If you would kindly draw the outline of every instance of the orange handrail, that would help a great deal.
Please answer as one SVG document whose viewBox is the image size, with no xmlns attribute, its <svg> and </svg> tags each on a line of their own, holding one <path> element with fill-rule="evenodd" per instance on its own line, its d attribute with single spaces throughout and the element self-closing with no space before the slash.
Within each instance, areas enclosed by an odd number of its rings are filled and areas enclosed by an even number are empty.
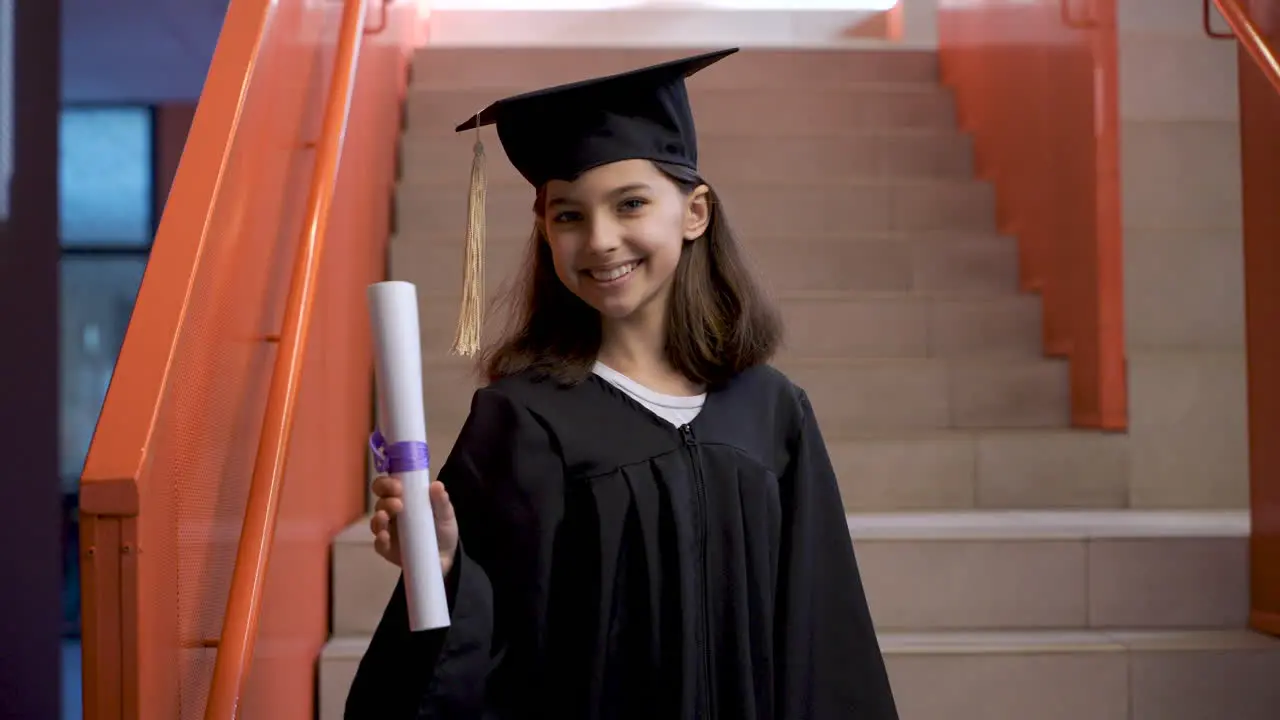
<svg viewBox="0 0 1280 720">
<path fill-rule="evenodd" d="M 1238 0 L 1212 0 L 1231 28 L 1235 36 L 1275 90 L 1280 93 L 1280 61 L 1247 12 Z M 1207 7 L 1209 0 L 1205 0 L 1206 6 L 1205 18 L 1206 32 L 1209 32 Z"/>
<path fill-rule="evenodd" d="M 996 190 L 998 231 L 1017 240 L 1020 290 L 1040 296 L 1043 353 L 1068 361 L 1073 426 L 1123 432 L 1128 426 L 1128 392 L 1125 351 L 1122 230 L 1120 207 L 1118 67 L 1116 0 L 974 0 L 940 5 L 938 23 L 939 64 L 943 79 L 954 95 L 961 128 L 973 137 L 977 175 Z"/>
<path fill-rule="evenodd" d="M 307 198 L 300 248 L 293 270 L 285 309 L 284 324 L 269 387 L 264 422 L 255 461 L 206 710 L 207 720 L 235 719 L 252 660 L 270 553 L 274 538 L 292 427 L 323 251 L 355 81 L 355 75 L 366 16 L 366 0 L 345 0 L 331 79 L 316 150 L 316 160 Z"/>
</svg>

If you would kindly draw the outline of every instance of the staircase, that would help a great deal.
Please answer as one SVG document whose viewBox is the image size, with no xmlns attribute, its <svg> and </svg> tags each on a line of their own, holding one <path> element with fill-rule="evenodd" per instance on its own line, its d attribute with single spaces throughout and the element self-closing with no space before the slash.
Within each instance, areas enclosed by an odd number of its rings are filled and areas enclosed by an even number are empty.
<svg viewBox="0 0 1280 720">
<path fill-rule="evenodd" d="M 939 81 L 936 56 L 929 52 L 864 50 L 746 51 L 691 80 L 705 176 L 715 184 L 745 245 L 784 308 L 788 344 L 776 364 L 810 392 L 828 441 L 903 720 L 1273 720 L 1280 715 L 1280 644 L 1243 631 L 1247 610 L 1247 520 L 1243 512 L 1129 512 L 1129 457 L 1125 436 L 1070 429 L 1067 365 L 1042 354 L 1039 299 L 1019 292 L 1017 243 L 997 232 L 993 189 L 975 177 L 973 147 L 959 128 L 952 97 Z M 505 94 L 685 55 L 689 50 L 496 49 L 426 49 L 417 60 L 402 149 L 403 168 L 390 261 L 393 276 L 419 285 L 429 432 L 435 458 L 444 457 L 462 423 L 476 379 L 467 363 L 447 355 L 457 310 L 471 138 L 451 132 L 455 123 Z M 334 547 L 333 636 L 321 659 L 321 718 L 340 718 L 346 688 L 398 574 L 372 551 L 365 520 L 340 535 Z M 506 161 L 490 132 L 489 285 L 496 293 L 523 257 L 530 227 L 532 193 Z"/>
</svg>

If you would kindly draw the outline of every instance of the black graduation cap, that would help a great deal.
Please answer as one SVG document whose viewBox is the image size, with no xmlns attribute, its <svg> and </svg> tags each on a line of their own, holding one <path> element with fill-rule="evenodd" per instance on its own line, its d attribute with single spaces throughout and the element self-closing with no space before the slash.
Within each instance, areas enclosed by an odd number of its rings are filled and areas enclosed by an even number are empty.
<svg viewBox="0 0 1280 720">
<path fill-rule="evenodd" d="M 511 163 L 536 189 L 552 179 L 572 180 L 592 168 L 621 160 L 645 159 L 697 169 L 697 137 L 684 79 L 739 50 L 732 48 L 666 62 L 614 75 L 585 80 L 526 93 L 499 100 L 457 127 L 456 132 L 477 131 L 487 125 L 496 125 L 499 138 Z M 477 136 L 470 186 L 462 303 L 453 352 L 471 357 L 479 350 L 484 300 L 483 281 L 484 210 L 486 189 L 483 145 Z"/>
<path fill-rule="evenodd" d="M 621 160 L 646 159 L 697 168 L 697 141 L 684 79 L 738 51 L 733 48 L 675 60 L 606 77 L 586 80 L 521 94 L 497 101 L 456 128 L 459 133 L 495 123 L 504 150 L 515 168 L 536 188 L 553 179 L 571 180 L 591 168 Z"/>
</svg>

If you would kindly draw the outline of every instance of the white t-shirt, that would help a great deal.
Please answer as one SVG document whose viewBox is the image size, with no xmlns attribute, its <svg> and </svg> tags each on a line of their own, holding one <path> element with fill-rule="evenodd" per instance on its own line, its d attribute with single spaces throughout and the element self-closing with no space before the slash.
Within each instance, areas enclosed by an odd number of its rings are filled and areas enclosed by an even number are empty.
<svg viewBox="0 0 1280 720">
<path fill-rule="evenodd" d="M 690 422 L 699 414 L 706 397 L 705 393 L 693 396 L 679 396 L 660 393 L 646 387 L 617 371 L 597 361 L 592 369 L 594 373 L 619 389 L 657 415 L 677 427 L 682 426 Z"/>
</svg>

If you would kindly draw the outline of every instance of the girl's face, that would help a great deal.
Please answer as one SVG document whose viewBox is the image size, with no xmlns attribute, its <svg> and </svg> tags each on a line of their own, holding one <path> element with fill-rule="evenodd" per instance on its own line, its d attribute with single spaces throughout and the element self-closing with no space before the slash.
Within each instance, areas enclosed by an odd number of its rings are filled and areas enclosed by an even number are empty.
<svg viewBox="0 0 1280 720">
<path fill-rule="evenodd" d="M 687 195 L 649 160 L 624 160 L 590 170 L 572 182 L 552 181 L 546 186 L 545 231 L 558 277 L 568 289 L 611 321 L 631 319 L 641 311 L 664 310 L 684 243 L 694 241 L 704 233 L 710 217 L 706 185 Z"/>
</svg>

